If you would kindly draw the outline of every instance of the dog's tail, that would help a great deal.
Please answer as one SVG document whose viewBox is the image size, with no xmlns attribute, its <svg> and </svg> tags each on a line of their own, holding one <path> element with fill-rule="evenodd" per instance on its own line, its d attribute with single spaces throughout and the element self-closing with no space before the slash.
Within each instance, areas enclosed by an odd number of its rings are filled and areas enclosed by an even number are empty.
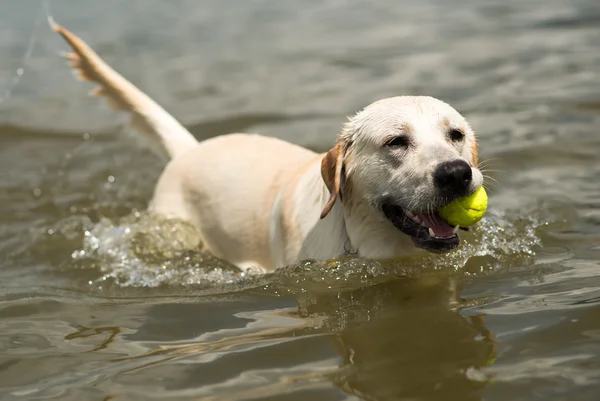
<svg viewBox="0 0 600 401">
<path fill-rule="evenodd" d="M 132 117 L 132 124 L 150 143 L 153 149 L 162 156 L 169 159 L 191 147 L 197 142 L 193 135 L 170 114 L 148 96 L 137 88 L 103 61 L 84 41 L 61 26 L 54 24 L 53 29 L 62 36 L 74 52 L 66 55 L 79 78 L 86 81 L 97 83 L 100 86 L 94 89 L 90 94 L 105 96 L 113 108 L 131 113 Z"/>
</svg>

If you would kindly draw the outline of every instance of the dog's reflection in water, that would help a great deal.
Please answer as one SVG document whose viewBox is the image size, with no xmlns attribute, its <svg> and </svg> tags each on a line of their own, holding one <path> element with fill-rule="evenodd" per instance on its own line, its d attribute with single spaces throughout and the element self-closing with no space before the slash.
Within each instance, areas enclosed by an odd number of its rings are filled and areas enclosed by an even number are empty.
<svg viewBox="0 0 600 401">
<path fill-rule="evenodd" d="M 350 367 L 349 372 L 338 384 L 347 392 L 368 400 L 480 400 L 480 389 L 486 385 L 485 377 L 477 369 L 494 361 L 496 343 L 484 324 L 482 316 L 465 317 L 459 314 L 460 303 L 456 278 L 446 276 L 415 279 L 402 279 L 346 293 L 314 296 L 305 304 L 301 301 L 300 309 L 308 315 L 325 314 L 332 317 L 327 324 L 341 328 L 336 339 L 346 367 Z"/>
</svg>

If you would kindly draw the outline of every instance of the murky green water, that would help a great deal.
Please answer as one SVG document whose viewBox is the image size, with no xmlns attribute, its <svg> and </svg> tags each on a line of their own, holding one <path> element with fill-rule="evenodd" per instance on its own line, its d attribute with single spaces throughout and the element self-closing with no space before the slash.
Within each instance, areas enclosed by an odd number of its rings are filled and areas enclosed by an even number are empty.
<svg viewBox="0 0 600 401">
<path fill-rule="evenodd" d="M 591 0 L 376 2 L 326 0 L 319 2 L 106 0 L 102 2 L 50 0 L 54 18 L 90 42 L 108 61 L 184 121 L 199 139 L 242 129 L 277 136 L 321 151 L 331 145 L 346 115 L 379 98 L 400 94 L 429 94 L 450 102 L 467 116 L 477 133 L 492 187 L 490 213 L 451 255 L 404 259 L 385 264 L 357 259 L 308 261 L 265 275 L 242 275 L 223 262 L 190 249 L 196 234 L 184 224 L 165 221 L 143 213 L 162 165 L 153 155 L 128 140 L 122 118 L 85 96 L 88 87 L 74 81 L 57 52 L 66 49 L 42 22 L 35 26 L 41 3 L 0 0 L 0 88 L 10 88 L 18 68 L 25 68 L 21 81 L 0 104 L 0 371 L 0 393 L 2 400 L 307 400 L 596 400 L 600 385 L 600 69 L 600 5 Z M 37 32 L 31 58 L 24 65 L 22 59 L 34 28 Z"/>
</svg>

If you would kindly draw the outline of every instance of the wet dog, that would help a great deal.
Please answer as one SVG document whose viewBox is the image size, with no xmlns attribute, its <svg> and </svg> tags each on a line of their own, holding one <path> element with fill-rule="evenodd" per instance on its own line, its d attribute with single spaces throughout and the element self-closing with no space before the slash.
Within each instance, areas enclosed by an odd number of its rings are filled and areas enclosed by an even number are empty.
<svg viewBox="0 0 600 401">
<path fill-rule="evenodd" d="M 149 207 L 152 212 L 190 222 L 199 230 L 204 246 L 213 254 L 243 269 L 254 266 L 268 271 L 304 259 L 326 259 L 349 253 L 376 259 L 387 259 L 410 252 L 416 247 L 439 253 L 450 251 L 459 245 L 458 227 L 452 227 L 436 213 L 439 209 L 457 198 L 473 194 L 484 182 L 478 167 L 476 138 L 468 123 L 454 108 L 436 98 L 403 96 L 384 99 L 371 104 L 355 115 L 344 125 L 334 147 L 326 153 L 320 154 L 278 139 L 246 134 L 230 134 L 199 142 L 165 110 L 109 66 L 79 38 L 57 24 L 54 28 L 74 51 L 68 55 L 72 66 L 81 78 L 99 85 L 93 93 L 106 97 L 115 108 L 131 113 L 134 127 L 155 145 L 157 152 L 167 158 L 168 163 L 157 184 Z"/>
</svg>

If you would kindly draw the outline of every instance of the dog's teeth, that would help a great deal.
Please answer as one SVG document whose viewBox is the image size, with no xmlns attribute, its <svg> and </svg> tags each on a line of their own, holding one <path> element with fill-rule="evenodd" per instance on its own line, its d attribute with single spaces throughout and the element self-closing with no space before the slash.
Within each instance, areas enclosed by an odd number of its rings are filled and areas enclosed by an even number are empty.
<svg viewBox="0 0 600 401">
<path fill-rule="evenodd" d="M 433 230 L 431 229 L 433 228 L 429 228 L 428 231 L 429 231 L 429 235 L 432 237 L 435 237 L 435 234 Z"/>
<path fill-rule="evenodd" d="M 414 219 L 415 217 L 415 216 L 412 212 L 407 210 L 406 212 L 405 210 L 405 213 L 410 219 Z"/>
<path fill-rule="evenodd" d="M 453 234 L 457 234 L 460 228 L 458 225 L 454 227 L 453 230 Z"/>
</svg>

